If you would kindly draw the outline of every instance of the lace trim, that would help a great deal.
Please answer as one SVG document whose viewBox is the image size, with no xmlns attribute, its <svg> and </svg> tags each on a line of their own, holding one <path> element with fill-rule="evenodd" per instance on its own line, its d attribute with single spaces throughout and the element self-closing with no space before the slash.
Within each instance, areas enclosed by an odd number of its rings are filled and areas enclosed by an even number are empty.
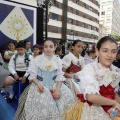
<svg viewBox="0 0 120 120">
<path fill-rule="evenodd" d="M 63 73 L 59 74 L 56 78 L 56 81 L 65 81 L 66 80 L 64 76 L 62 75 L 65 73 L 61 74 Z"/>
<path fill-rule="evenodd" d="M 50 59 L 52 60 L 46 58 L 44 55 L 42 55 L 40 56 L 35 59 L 35 63 L 37 66 L 38 67 L 43 70 L 45 71 L 50 70 L 48 71 L 53 71 L 57 69 L 58 69 L 58 64 L 57 63 L 58 61 L 56 56 L 54 56 Z"/>
<path fill-rule="evenodd" d="M 86 98 L 86 94 L 97 94 L 95 93 L 100 94 L 99 92 L 99 88 L 97 86 L 93 85 L 87 85 L 83 92 L 84 98 L 86 101 L 87 99 Z M 93 86 L 94 86 L 94 87 L 93 88 Z"/>
<path fill-rule="evenodd" d="M 112 64 L 110 69 L 108 68 L 103 67 L 101 64 L 94 62 L 95 63 L 91 64 L 93 69 L 95 73 L 95 77 L 101 87 L 102 85 L 107 86 L 110 84 L 113 88 L 114 86 L 114 88 L 118 85 L 120 78 L 120 73 L 119 75 L 120 71 L 120 70 L 114 66 Z"/>
</svg>

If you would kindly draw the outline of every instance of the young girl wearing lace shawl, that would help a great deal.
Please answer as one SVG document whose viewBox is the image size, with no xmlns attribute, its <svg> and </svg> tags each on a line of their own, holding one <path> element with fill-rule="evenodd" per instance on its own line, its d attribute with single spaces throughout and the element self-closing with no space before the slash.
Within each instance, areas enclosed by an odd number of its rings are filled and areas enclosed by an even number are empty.
<svg viewBox="0 0 120 120">
<path fill-rule="evenodd" d="M 35 73 L 32 74 L 34 75 L 30 75 L 36 79 L 34 79 L 31 81 L 31 85 L 27 87 L 21 96 L 19 100 L 19 104 L 17 112 L 16 112 L 14 120 L 61 120 L 62 118 L 62 114 L 63 112 L 70 103 L 74 99 L 72 93 L 68 88 L 68 87 L 63 84 L 62 82 L 66 80 L 65 79 L 63 76 L 64 74 L 62 71 L 62 62 L 59 57 L 55 56 L 54 54 L 55 46 L 54 42 L 50 40 L 46 40 L 44 43 L 43 49 L 44 53 L 36 58 L 35 63 Z"/>
<path fill-rule="evenodd" d="M 120 108 L 120 97 L 119 97 L 117 92 L 118 90 L 118 84 L 120 81 L 120 69 L 119 69 L 111 64 L 115 59 L 117 52 L 117 45 L 115 41 L 111 38 L 107 36 L 100 39 L 97 44 L 97 53 L 98 57 L 95 62 L 89 64 L 85 66 L 81 72 L 77 73 L 79 78 L 80 78 L 81 84 L 80 89 L 81 87 L 82 94 L 78 94 L 78 96 L 80 100 L 75 102 L 65 111 L 64 116 L 64 120 L 109 120 L 115 119 L 113 120 L 120 120 L 119 114 Z"/>
<path fill-rule="evenodd" d="M 64 74 L 65 72 L 65 77 L 67 78 L 66 82 L 67 86 L 71 89 L 74 95 L 76 96 L 76 94 L 80 92 L 79 84 L 79 80 L 76 80 L 75 75 L 76 73 L 82 70 L 85 64 L 84 58 L 81 56 L 81 53 L 83 49 L 83 42 L 79 40 L 77 40 L 73 42 L 72 45 L 72 51 L 67 54 L 63 59 L 63 63 L 62 67 Z"/>
</svg>

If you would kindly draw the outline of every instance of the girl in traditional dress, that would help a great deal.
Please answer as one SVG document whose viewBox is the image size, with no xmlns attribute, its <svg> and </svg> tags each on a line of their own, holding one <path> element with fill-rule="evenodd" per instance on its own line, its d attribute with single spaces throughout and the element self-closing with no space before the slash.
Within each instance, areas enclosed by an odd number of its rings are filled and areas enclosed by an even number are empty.
<svg viewBox="0 0 120 120">
<path fill-rule="evenodd" d="M 42 47 L 38 44 L 35 44 L 33 47 L 33 56 L 34 60 L 37 56 L 39 56 L 42 51 Z"/>
<path fill-rule="evenodd" d="M 96 52 L 94 48 L 91 50 L 86 51 L 87 54 L 84 56 L 85 64 L 88 64 L 94 62 L 96 57 Z"/>
<path fill-rule="evenodd" d="M 13 42 L 9 42 L 8 47 L 8 49 L 4 54 L 5 63 L 4 66 L 7 70 L 8 68 L 8 63 L 12 56 L 18 52 L 15 50 L 15 43 Z"/>
<path fill-rule="evenodd" d="M 62 55 L 62 47 L 58 46 L 55 51 L 55 55 L 60 58 L 64 57 Z"/>
<path fill-rule="evenodd" d="M 8 44 L 8 49 L 4 54 L 4 59 L 8 61 L 9 61 L 14 54 L 18 52 L 15 50 L 15 43 L 11 42 Z"/>
<path fill-rule="evenodd" d="M 68 78 L 67 83 L 69 87 L 73 92 L 74 95 L 80 91 L 76 90 L 78 89 L 78 87 L 73 84 L 76 82 L 73 82 L 75 81 L 70 79 L 75 79 L 75 74 L 80 71 L 81 71 L 83 67 L 85 64 L 84 58 L 81 56 L 81 53 L 83 49 L 83 42 L 79 41 L 81 40 L 77 40 L 73 42 L 72 47 L 72 52 L 68 52 L 70 53 L 66 55 L 63 59 L 63 67 L 62 69 L 64 73 L 65 71 L 65 77 Z M 77 89 L 75 88 L 77 87 Z"/>
<path fill-rule="evenodd" d="M 120 81 L 120 69 L 119 69 L 111 64 L 115 60 L 117 52 L 117 44 L 111 37 L 107 36 L 100 39 L 97 44 L 97 50 L 98 59 L 96 59 L 96 61 L 85 66 L 82 71 L 78 73 L 81 83 L 80 85 L 82 93 L 77 96 L 80 98 L 80 101 L 78 101 L 72 104 L 66 111 L 64 115 L 64 120 L 73 120 L 73 118 L 75 118 L 74 120 L 112 120 L 112 119 L 116 120 L 120 120 L 119 113 L 120 112 L 115 112 L 120 110 L 120 98 L 118 95 L 118 90 L 119 86 L 118 84 Z"/>
<path fill-rule="evenodd" d="M 35 67 L 37 68 L 33 71 L 36 71 L 30 76 L 36 78 L 32 80 L 31 83 L 25 90 L 21 96 L 19 100 L 19 104 L 17 112 L 16 112 L 14 120 L 61 120 L 62 114 L 65 109 L 73 100 L 74 99 L 72 93 L 68 88 L 68 87 L 61 83 L 66 79 L 63 77 L 64 73 L 62 71 L 62 62 L 59 57 L 55 56 L 54 53 L 55 49 L 55 45 L 53 41 L 49 40 L 46 40 L 44 43 L 44 50 L 43 48 L 44 53 L 36 58 L 35 63 Z"/>
</svg>

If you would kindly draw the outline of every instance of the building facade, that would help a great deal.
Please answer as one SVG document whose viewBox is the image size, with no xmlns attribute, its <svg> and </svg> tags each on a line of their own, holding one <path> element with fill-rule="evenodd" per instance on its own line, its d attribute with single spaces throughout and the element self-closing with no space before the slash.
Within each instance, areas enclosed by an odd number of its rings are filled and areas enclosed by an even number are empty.
<svg viewBox="0 0 120 120">
<path fill-rule="evenodd" d="M 70 40 L 74 40 L 79 39 L 83 41 L 96 43 L 98 41 L 99 31 L 99 4 L 98 0 L 55 0 L 55 1 L 54 5 L 50 8 L 49 7 L 48 18 L 48 38 L 58 40 L 63 40 L 65 41 Z M 36 0 L 16 0 L 15 1 L 31 5 L 37 6 L 37 4 Z"/>
<path fill-rule="evenodd" d="M 99 39 L 100 39 L 105 36 L 106 36 L 107 29 L 106 28 L 104 24 L 105 23 L 100 21 L 99 24 Z"/>
<path fill-rule="evenodd" d="M 119 0 L 100 0 L 100 21 L 104 22 L 106 29 L 107 27 L 107 32 L 106 34 L 108 35 L 112 33 L 120 34 L 120 4 Z"/>
<path fill-rule="evenodd" d="M 99 2 L 95 0 L 57 0 L 55 5 L 51 7 L 51 8 L 49 11 L 48 35 L 51 38 L 53 38 L 65 40 L 74 40 L 79 39 L 83 41 L 90 42 L 97 42 L 99 34 L 98 32 L 99 26 L 99 15 L 98 17 L 99 9 Z"/>
</svg>

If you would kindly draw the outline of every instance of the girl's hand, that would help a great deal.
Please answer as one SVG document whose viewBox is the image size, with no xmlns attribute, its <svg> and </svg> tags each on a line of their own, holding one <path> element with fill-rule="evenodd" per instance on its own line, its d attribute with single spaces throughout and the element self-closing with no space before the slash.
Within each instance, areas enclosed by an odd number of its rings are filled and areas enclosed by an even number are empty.
<svg viewBox="0 0 120 120">
<path fill-rule="evenodd" d="M 115 108 L 116 107 L 119 111 L 120 109 L 120 104 L 115 100 L 114 99 L 114 103 L 112 107 Z"/>
<path fill-rule="evenodd" d="M 14 74 L 14 79 L 17 80 L 19 80 L 19 77 L 17 73 Z"/>
<path fill-rule="evenodd" d="M 40 85 L 38 85 L 38 90 L 41 92 L 45 91 L 44 90 L 44 86 Z"/>
<path fill-rule="evenodd" d="M 56 89 L 53 93 L 52 95 L 54 99 L 59 99 L 61 95 L 61 91 Z"/>
<path fill-rule="evenodd" d="M 26 76 L 23 76 L 22 81 L 21 79 L 21 83 L 24 83 L 22 84 L 26 83 Z"/>
</svg>

